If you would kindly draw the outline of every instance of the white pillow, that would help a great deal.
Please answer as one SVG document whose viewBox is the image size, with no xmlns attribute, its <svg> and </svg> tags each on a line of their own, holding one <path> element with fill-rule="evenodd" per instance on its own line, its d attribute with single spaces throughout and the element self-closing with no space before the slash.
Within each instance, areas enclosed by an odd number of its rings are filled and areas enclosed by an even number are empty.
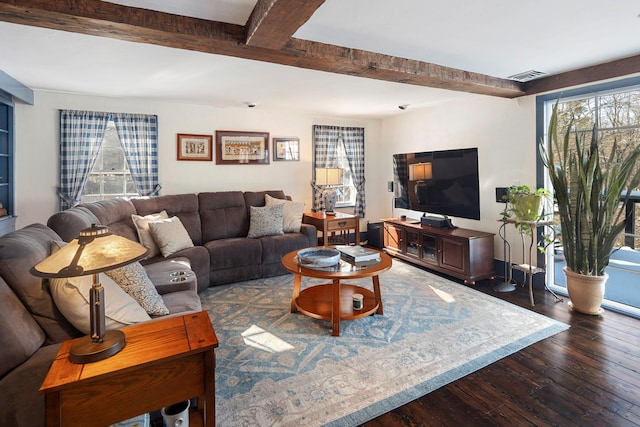
<svg viewBox="0 0 640 427">
<path fill-rule="evenodd" d="M 170 218 L 164 209 L 162 212 L 142 216 L 134 214 L 131 215 L 134 225 L 136 228 L 140 243 L 150 251 L 145 258 L 150 258 L 159 254 L 160 254 L 160 249 L 151 235 L 148 223 L 153 221 Z"/>
<path fill-rule="evenodd" d="M 138 261 L 119 268 L 107 271 L 104 273 L 116 282 L 118 286 L 124 290 L 127 294 L 137 301 L 140 306 L 150 315 L 164 315 L 169 314 L 169 311 L 154 285 L 147 275 L 146 271 Z"/>
<path fill-rule="evenodd" d="M 90 334 L 90 292 L 93 282 L 93 275 L 68 278 L 55 278 L 50 280 L 50 290 L 57 307 L 67 320 L 77 329 L 86 334 Z M 129 325 L 150 320 L 149 316 L 143 308 L 111 279 L 104 274 L 99 276 L 100 282 L 104 288 L 105 322 L 107 330 L 120 328 Z"/>
<path fill-rule="evenodd" d="M 276 205 L 261 207 L 250 206 L 250 226 L 247 238 L 257 238 L 266 236 L 279 235 L 283 235 L 283 213 L 284 205 Z"/>
<path fill-rule="evenodd" d="M 163 256 L 167 257 L 183 249 L 189 248 L 194 246 L 192 241 L 186 229 L 178 217 L 175 216 L 168 219 L 158 220 L 149 222 L 149 228 L 152 236 L 159 248 Z"/>
<path fill-rule="evenodd" d="M 304 210 L 304 203 L 275 198 L 267 194 L 266 193 L 265 198 L 266 207 L 279 204 L 284 204 L 283 217 L 283 233 L 299 232 L 301 227 Z"/>
</svg>

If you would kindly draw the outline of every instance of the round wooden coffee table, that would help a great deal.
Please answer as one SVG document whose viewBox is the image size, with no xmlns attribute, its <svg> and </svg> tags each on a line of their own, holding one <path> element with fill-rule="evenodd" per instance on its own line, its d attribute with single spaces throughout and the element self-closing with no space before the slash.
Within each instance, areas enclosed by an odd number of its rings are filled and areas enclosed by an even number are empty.
<svg viewBox="0 0 640 427">
<path fill-rule="evenodd" d="M 300 266 L 297 262 L 297 250 L 284 255 L 282 262 L 285 269 L 294 274 L 294 284 L 291 305 L 291 313 L 299 312 L 311 317 L 331 321 L 333 336 L 340 336 L 340 321 L 356 319 L 373 314 L 383 314 L 383 305 L 380 291 L 379 274 L 389 269 L 392 264 L 391 257 L 384 252 L 376 251 L 380 253 L 380 262 L 363 266 L 357 266 L 341 260 L 339 266 L 331 269 L 317 269 Z M 365 288 L 350 284 L 341 284 L 341 280 L 362 278 L 371 277 L 373 282 L 373 292 Z M 331 280 L 331 282 L 310 287 L 301 291 L 301 283 L 302 277 L 307 277 Z M 352 296 L 357 293 L 364 295 L 363 308 L 356 311 L 353 307 Z"/>
</svg>

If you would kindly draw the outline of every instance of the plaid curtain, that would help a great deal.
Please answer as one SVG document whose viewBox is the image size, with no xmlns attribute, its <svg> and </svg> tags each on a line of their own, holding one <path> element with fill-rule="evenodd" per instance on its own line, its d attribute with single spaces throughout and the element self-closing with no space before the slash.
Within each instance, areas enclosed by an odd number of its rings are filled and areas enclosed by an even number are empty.
<svg viewBox="0 0 640 427">
<path fill-rule="evenodd" d="M 65 210 L 80 203 L 80 198 L 99 151 L 109 117 L 109 113 L 85 111 L 60 110 L 60 186 L 58 190 L 61 209 Z"/>
<path fill-rule="evenodd" d="M 355 212 L 362 218 L 365 214 L 365 174 L 364 163 L 365 159 L 364 146 L 364 128 L 350 127 L 341 127 L 342 139 L 349 164 L 349 167 L 356 190 L 356 197 Z"/>
<path fill-rule="evenodd" d="M 311 187 L 312 185 L 313 211 L 319 211 L 324 209 L 324 202 L 322 196 L 323 188 L 316 185 L 315 168 L 323 168 L 338 167 L 336 158 L 337 152 L 337 147 L 339 142 L 340 128 L 335 126 L 317 125 L 313 125 L 314 157 L 312 177 Z"/>
<path fill-rule="evenodd" d="M 343 143 L 349 163 L 349 167 L 357 193 L 355 211 L 359 216 L 364 217 L 365 211 L 365 188 L 364 165 L 364 128 L 331 126 L 327 125 L 313 125 L 313 132 L 314 149 L 313 178 L 311 183 L 313 194 L 313 210 L 323 210 L 322 189 L 315 184 L 315 167 L 337 167 L 337 154 L 338 144 Z"/>
<path fill-rule="evenodd" d="M 158 182 L 158 128 L 156 115 L 115 113 L 110 115 L 114 123 L 138 193 L 142 196 L 150 196 L 157 195 L 161 188 Z"/>
</svg>

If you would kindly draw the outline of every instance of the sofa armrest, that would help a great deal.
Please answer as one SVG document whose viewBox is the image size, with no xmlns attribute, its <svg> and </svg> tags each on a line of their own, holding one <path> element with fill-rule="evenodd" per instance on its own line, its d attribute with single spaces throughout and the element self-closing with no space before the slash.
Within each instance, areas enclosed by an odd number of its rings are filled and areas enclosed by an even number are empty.
<svg viewBox="0 0 640 427">
<path fill-rule="evenodd" d="M 317 246 L 318 244 L 317 230 L 315 226 L 308 224 L 302 224 L 301 226 L 300 233 L 304 234 L 307 238 L 309 241 L 309 246 Z"/>
</svg>

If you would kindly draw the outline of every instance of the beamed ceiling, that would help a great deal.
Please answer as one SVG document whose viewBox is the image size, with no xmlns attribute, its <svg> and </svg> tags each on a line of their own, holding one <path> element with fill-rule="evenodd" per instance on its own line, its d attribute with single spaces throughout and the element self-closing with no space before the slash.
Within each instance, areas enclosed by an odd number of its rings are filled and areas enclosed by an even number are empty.
<svg viewBox="0 0 640 427">
<path fill-rule="evenodd" d="M 558 65 L 559 72 L 527 82 L 519 82 L 505 78 L 420 60 L 420 54 L 404 57 L 386 53 L 384 37 L 387 31 L 404 31 L 393 15 L 389 16 L 389 28 L 380 25 L 367 38 L 378 38 L 375 46 L 382 46 L 381 52 L 358 48 L 358 37 L 351 38 L 345 45 L 317 41 L 318 30 L 327 32 L 327 38 L 340 33 L 339 29 L 331 29 L 326 22 L 346 21 L 342 28 L 367 28 L 353 18 L 327 16 L 345 0 L 279 0 L 237 1 L 237 8 L 252 8 L 248 17 L 224 18 L 244 23 L 225 22 L 134 6 L 153 6 L 154 2 L 139 0 L 112 2 L 96 0 L 0 0 L 0 21 L 17 25 L 1 24 L 0 33 L 5 35 L 5 49 L 9 49 L 13 37 L 18 49 L 28 57 L 31 49 L 45 48 L 47 35 L 61 38 L 63 43 L 74 43 L 81 38 L 68 39 L 56 34 L 60 31 L 168 48 L 165 52 L 186 51 L 213 54 L 210 58 L 228 57 L 391 83 L 466 93 L 512 98 L 640 72 L 640 32 L 636 30 L 636 37 L 631 46 L 596 58 L 598 62 L 575 69 L 562 70 L 562 65 Z M 40 87 L 35 71 L 22 75 L 18 64 L 12 74 L 12 65 L 21 62 L 17 53 L 12 62 L 0 63 L 0 68 L 25 84 Z M 89 54 L 88 43 L 78 48 L 67 44 L 57 53 L 59 62 L 74 62 L 67 57 L 76 49 L 83 49 Z M 473 44 L 467 33 L 439 34 L 442 44 L 461 43 L 454 38 L 459 37 Z M 41 74 L 47 72 L 47 61 L 55 61 L 44 51 L 39 51 L 44 63 L 30 65 L 40 69 Z M 95 89 L 69 89 L 44 86 L 43 89 L 100 93 Z M 30 33 L 20 26 L 38 27 L 56 32 Z M 631 22 L 640 30 L 639 5 Z M 557 56 L 561 46 L 547 47 L 549 56 Z M 313 81 L 318 73 L 302 76 L 313 85 L 322 83 Z M 234 62 L 229 68 L 238 68 L 239 63 L 254 68 L 254 62 Z M 381 4 L 378 0 L 361 3 L 374 9 Z M 406 10 L 403 18 L 409 26 L 411 10 Z M 420 45 L 419 40 L 403 40 L 406 45 Z M 268 86 L 270 72 L 267 68 L 263 85 Z M 39 40 L 33 47 L 22 39 Z M 297 33 L 310 35 L 309 39 L 296 37 Z M 61 71 L 59 66 L 51 66 L 52 73 Z M 540 34 L 548 31 L 543 25 L 539 25 Z M 154 3 L 158 5 L 173 3 L 163 0 Z M 216 78 L 224 81 L 225 75 L 216 74 Z M 112 52 L 114 62 L 118 62 L 117 54 Z M 510 4 L 500 0 L 486 2 Z M 591 1 L 577 3 L 587 7 Z M 502 11 L 494 11 L 501 16 L 508 16 Z M 369 12 L 365 9 L 361 14 L 366 18 Z M 477 30 L 479 38 L 486 31 Z M 185 69 L 185 76 L 195 71 Z M 506 55 L 502 61 L 509 62 L 510 58 Z M 433 40 L 424 44 L 433 47 Z M 541 0 L 541 8 L 548 2 Z M 220 5 L 220 0 L 209 0 Z M 411 1 L 415 6 L 422 1 Z M 422 5 L 419 10 L 430 10 Z M 528 16 L 520 16 L 525 22 Z"/>
</svg>

